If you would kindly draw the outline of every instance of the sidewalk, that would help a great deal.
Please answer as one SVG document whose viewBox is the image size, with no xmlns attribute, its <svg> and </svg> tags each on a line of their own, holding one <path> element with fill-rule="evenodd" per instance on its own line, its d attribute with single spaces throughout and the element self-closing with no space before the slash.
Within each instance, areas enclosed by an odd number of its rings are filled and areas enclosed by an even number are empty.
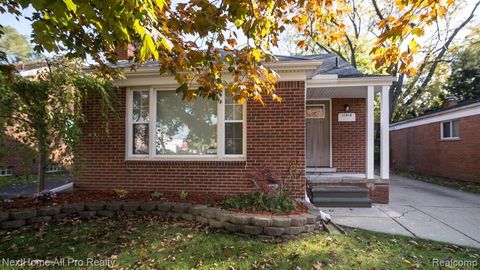
<svg viewBox="0 0 480 270">
<path fill-rule="evenodd" d="M 370 208 L 321 208 L 321 210 L 331 215 L 334 222 L 342 225 L 380 232 L 416 237 L 465 246 L 480 248 L 480 195 L 459 191 L 444 187 L 418 181 L 403 177 L 392 175 L 390 182 L 390 204 L 386 205 L 380 204 L 375 204 Z"/>
</svg>

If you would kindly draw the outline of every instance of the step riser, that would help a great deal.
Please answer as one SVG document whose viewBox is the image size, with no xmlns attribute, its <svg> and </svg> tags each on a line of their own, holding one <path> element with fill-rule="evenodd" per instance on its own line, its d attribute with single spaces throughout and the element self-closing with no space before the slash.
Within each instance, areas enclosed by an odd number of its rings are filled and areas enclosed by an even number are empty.
<svg viewBox="0 0 480 270">
<path fill-rule="evenodd" d="M 313 197 L 323 197 L 336 198 L 340 197 L 353 198 L 368 198 L 369 193 L 341 193 L 337 192 L 323 193 L 325 192 L 320 193 L 316 192 L 314 192 L 312 193 Z"/>
<path fill-rule="evenodd" d="M 320 207 L 346 207 L 363 208 L 369 208 L 371 207 L 371 203 L 345 203 L 338 202 L 334 203 L 313 203 L 315 206 Z"/>
</svg>

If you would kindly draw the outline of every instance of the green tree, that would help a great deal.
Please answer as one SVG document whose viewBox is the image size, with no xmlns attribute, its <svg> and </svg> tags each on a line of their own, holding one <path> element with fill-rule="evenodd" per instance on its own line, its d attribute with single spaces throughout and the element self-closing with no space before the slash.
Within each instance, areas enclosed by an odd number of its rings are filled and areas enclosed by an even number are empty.
<svg viewBox="0 0 480 270">
<path fill-rule="evenodd" d="M 0 32 L 4 33 L 0 37 L 0 51 L 3 51 L 6 55 L 9 62 L 27 61 L 32 57 L 33 53 L 33 49 L 31 45 L 28 41 L 26 37 L 18 33 L 14 28 L 7 26 L 0 28 Z"/>
<path fill-rule="evenodd" d="M 305 45 L 307 38 L 314 41 L 324 40 L 331 44 L 346 42 L 344 19 L 351 7 L 346 0 L 307 0 L 303 1 L 289 0 L 192 0 L 180 3 L 161 0 L 141 0 L 137 1 L 99 0 L 84 1 L 76 0 L 50 1 L 0 0 L 0 12 L 7 12 L 22 16 L 21 9 L 32 7 L 33 42 L 37 51 L 59 52 L 66 51 L 68 56 L 86 59 L 88 55 L 100 63 L 100 67 L 107 75 L 110 71 L 106 62 L 116 62 L 115 48 L 131 43 L 136 45 L 135 60 L 141 62 L 152 59 L 158 60 L 162 63 L 161 72 L 174 75 L 180 85 L 178 89 L 187 100 L 202 96 L 217 100 L 224 89 L 233 94 L 237 102 L 241 103 L 249 99 L 262 102 L 264 97 L 282 100 L 274 92 L 277 79 L 276 73 L 264 64 L 275 59 L 272 54 L 272 48 L 278 46 L 280 34 L 287 28 L 296 28 L 305 38 L 299 41 L 298 46 Z M 376 67 L 391 71 L 399 62 L 398 72 L 412 72 L 410 65 L 416 52 L 412 39 L 403 38 L 411 33 L 421 36 L 423 27 L 444 16 L 454 1 L 434 1 L 413 0 L 409 1 L 395 1 L 393 5 L 399 12 L 394 16 L 389 16 L 376 20 L 379 34 L 372 51 Z M 224 75 L 231 75 L 233 80 L 226 80 Z M 198 88 L 191 89 L 192 84 L 199 84 Z M 245 43 L 238 37 L 246 37 Z M 223 47 L 223 52 L 216 47 Z"/>
<path fill-rule="evenodd" d="M 87 94 L 99 94 L 105 109 L 111 108 L 110 104 L 113 93 L 111 84 L 95 75 L 82 72 L 80 63 L 59 61 L 50 65 L 46 71 L 41 72 L 34 78 L 30 79 L 22 77 L 16 74 L 14 69 L 4 69 L 0 76 L 0 127 L 13 129 L 16 134 L 22 134 L 21 138 L 25 144 L 32 146 L 38 153 L 38 191 L 43 191 L 45 187 L 45 171 L 49 157 L 53 150 L 74 152 L 80 133 L 79 125 L 84 122 L 81 108 L 81 104 Z M 62 144 L 66 144 L 67 149 L 59 149 Z"/>
<path fill-rule="evenodd" d="M 460 100 L 471 100 L 480 98 L 480 28 L 477 27 L 470 36 L 470 40 L 467 46 L 463 50 L 459 52 L 458 56 L 452 63 L 452 72 L 448 79 L 448 84 L 446 88 L 449 94 L 456 96 Z"/>
</svg>

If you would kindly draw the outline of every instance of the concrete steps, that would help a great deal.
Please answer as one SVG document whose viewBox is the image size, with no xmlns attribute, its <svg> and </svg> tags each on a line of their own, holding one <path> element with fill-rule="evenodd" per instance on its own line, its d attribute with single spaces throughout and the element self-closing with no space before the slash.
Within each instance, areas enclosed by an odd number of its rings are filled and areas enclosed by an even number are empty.
<svg viewBox="0 0 480 270">
<path fill-rule="evenodd" d="M 354 186 L 312 186 L 312 196 L 313 194 L 312 202 L 315 206 L 320 207 L 371 207 L 372 202 L 369 198 L 369 192 L 367 188 L 360 187 Z"/>
</svg>

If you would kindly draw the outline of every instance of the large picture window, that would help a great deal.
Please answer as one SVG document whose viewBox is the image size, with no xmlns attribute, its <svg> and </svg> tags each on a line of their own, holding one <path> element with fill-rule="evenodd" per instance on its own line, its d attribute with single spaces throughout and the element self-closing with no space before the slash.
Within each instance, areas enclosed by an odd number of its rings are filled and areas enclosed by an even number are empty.
<svg viewBox="0 0 480 270">
<path fill-rule="evenodd" d="M 176 91 L 152 88 L 148 89 L 129 90 L 127 97 L 128 108 L 127 125 L 127 158 L 136 159 L 218 159 L 245 158 L 245 117 L 245 105 L 237 105 L 230 96 L 223 96 L 221 103 L 202 98 L 192 101 L 182 101 L 181 96 Z"/>
</svg>

